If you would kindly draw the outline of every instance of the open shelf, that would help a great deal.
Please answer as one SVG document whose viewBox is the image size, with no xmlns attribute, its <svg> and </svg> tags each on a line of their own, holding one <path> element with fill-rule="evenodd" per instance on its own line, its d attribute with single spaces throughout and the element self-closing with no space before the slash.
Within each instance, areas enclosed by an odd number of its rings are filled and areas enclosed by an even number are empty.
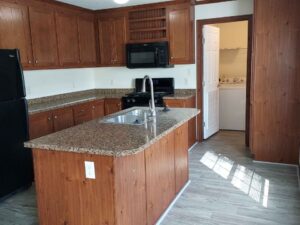
<svg viewBox="0 0 300 225">
<path fill-rule="evenodd" d="M 166 8 L 156 8 L 154 9 L 146 9 L 135 11 L 129 12 L 129 27 L 128 25 L 129 33 L 129 42 L 148 42 L 160 40 L 167 39 L 167 35 Z"/>
</svg>

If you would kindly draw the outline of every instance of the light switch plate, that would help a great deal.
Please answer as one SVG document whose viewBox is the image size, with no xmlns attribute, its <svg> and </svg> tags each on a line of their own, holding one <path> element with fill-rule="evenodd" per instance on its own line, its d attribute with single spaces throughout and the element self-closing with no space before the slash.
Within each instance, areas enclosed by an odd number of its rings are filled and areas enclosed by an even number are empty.
<svg viewBox="0 0 300 225">
<path fill-rule="evenodd" d="M 87 179 L 96 179 L 95 173 L 95 169 L 94 162 L 90 161 L 86 161 L 84 162 L 85 164 L 85 175 Z"/>
</svg>

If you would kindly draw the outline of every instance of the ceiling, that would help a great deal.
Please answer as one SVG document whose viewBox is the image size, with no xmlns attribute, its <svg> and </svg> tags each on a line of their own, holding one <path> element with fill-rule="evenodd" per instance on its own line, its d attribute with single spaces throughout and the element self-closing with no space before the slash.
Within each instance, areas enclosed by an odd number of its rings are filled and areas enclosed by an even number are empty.
<svg viewBox="0 0 300 225">
<path fill-rule="evenodd" d="M 94 10 L 103 9 L 114 8 L 127 6 L 138 5 L 153 3 L 171 1 L 169 0 L 129 0 L 129 2 L 121 5 L 116 3 L 112 0 L 58 0 L 56 1 L 67 3 L 72 5 L 79 6 L 85 8 Z"/>
</svg>

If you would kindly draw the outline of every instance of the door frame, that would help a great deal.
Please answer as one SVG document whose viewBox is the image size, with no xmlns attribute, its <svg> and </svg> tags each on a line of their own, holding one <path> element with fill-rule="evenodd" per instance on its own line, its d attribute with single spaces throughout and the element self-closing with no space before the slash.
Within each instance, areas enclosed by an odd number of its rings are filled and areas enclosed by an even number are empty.
<svg viewBox="0 0 300 225">
<path fill-rule="evenodd" d="M 221 23 L 233 22 L 244 21 L 248 21 L 248 43 L 247 62 L 247 66 L 246 97 L 246 127 L 245 142 L 246 146 L 249 146 L 251 135 L 251 106 L 250 101 L 251 93 L 252 87 L 251 89 L 252 57 L 252 52 L 253 30 L 253 15 L 244 15 L 240 16 L 236 16 L 198 20 L 196 21 L 197 31 L 197 60 L 196 64 L 197 70 L 197 94 L 196 92 L 197 98 L 197 108 L 202 110 L 197 119 L 197 138 L 199 142 L 203 141 L 203 97 L 203 36 L 203 26 L 205 25 Z"/>
</svg>

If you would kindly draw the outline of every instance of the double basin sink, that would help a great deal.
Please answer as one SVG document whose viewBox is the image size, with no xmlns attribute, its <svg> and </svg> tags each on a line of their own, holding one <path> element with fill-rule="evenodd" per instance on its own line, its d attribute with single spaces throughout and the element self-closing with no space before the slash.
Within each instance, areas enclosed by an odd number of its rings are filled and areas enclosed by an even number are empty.
<svg viewBox="0 0 300 225">
<path fill-rule="evenodd" d="M 142 125 L 151 120 L 150 111 L 147 109 L 135 109 L 120 115 L 117 115 L 113 117 L 103 119 L 101 122 L 106 123 L 118 124 L 133 125 Z"/>
</svg>

